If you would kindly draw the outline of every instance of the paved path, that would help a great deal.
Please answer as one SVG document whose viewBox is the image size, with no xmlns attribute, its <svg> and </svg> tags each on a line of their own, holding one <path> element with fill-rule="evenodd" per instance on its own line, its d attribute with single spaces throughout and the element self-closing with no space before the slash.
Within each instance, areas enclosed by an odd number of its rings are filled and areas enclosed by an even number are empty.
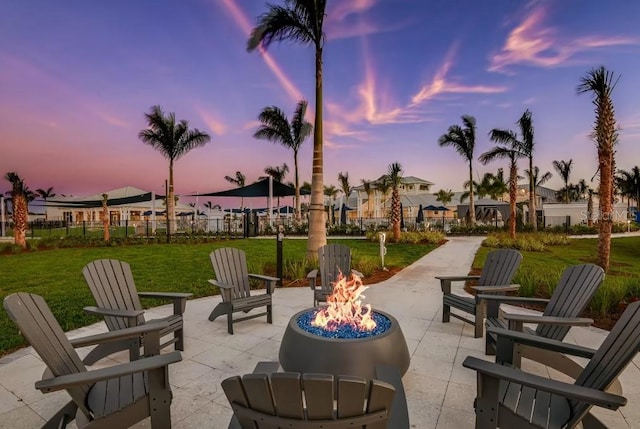
<svg viewBox="0 0 640 429">
<path fill-rule="evenodd" d="M 474 423 L 473 402 L 476 390 L 475 373 L 462 367 L 461 363 L 467 355 L 483 357 L 484 339 L 474 339 L 472 327 L 454 319 L 448 324 L 441 323 L 441 292 L 433 276 L 467 273 L 482 239 L 477 237 L 456 237 L 386 281 L 373 286 L 365 292 L 367 300 L 375 307 L 393 314 L 400 322 L 412 356 L 410 368 L 404 379 L 412 427 L 421 429 L 472 428 Z M 170 367 L 170 381 L 173 387 L 172 422 L 175 429 L 226 428 L 232 412 L 220 387 L 220 381 L 229 376 L 250 372 L 259 360 L 276 360 L 283 331 L 291 315 L 312 305 L 312 295 L 308 288 L 285 288 L 277 290 L 274 296 L 274 322 L 271 326 L 261 318 L 239 323 L 234 327 L 236 334 L 232 336 L 226 333 L 226 320 L 207 321 L 207 316 L 220 297 L 210 297 L 189 301 L 185 318 L 186 348 L 181 362 Z M 65 392 L 43 395 L 34 389 L 34 383 L 42 373 L 44 365 L 29 347 L 0 360 L 0 428 L 37 428 L 67 400 Z M 640 427 L 640 359 L 623 373 L 622 384 L 629 403 L 621 412 L 600 411 L 599 415 L 610 428 Z M 568 340 L 596 348 L 604 338 L 604 332 L 596 329 L 573 328 Z M 74 338 L 104 331 L 104 324 L 97 324 L 68 333 Z M 560 377 L 543 366 L 525 360 L 524 369 L 546 376 Z M 118 354 L 102 361 L 99 365 L 110 365 L 126 361 L 128 355 Z M 170 313 L 168 305 L 148 311 L 150 318 Z M 144 421 L 135 428 L 149 427 L 149 421 Z"/>
</svg>

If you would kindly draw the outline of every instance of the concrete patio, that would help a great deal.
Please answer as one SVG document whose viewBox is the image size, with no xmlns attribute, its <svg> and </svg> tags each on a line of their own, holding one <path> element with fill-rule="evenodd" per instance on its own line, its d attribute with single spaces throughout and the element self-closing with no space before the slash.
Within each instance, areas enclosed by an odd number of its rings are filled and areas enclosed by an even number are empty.
<svg viewBox="0 0 640 429">
<path fill-rule="evenodd" d="M 484 339 L 474 339 L 472 327 L 454 319 L 448 324 L 441 323 L 441 291 L 434 276 L 467 273 L 482 239 L 477 237 L 454 238 L 387 281 L 374 285 L 365 292 L 366 302 L 393 315 L 399 320 L 411 353 L 411 366 L 403 379 L 407 396 L 411 425 L 416 428 L 473 428 L 474 421 L 473 402 L 476 391 L 475 373 L 462 367 L 461 362 L 469 355 L 484 357 Z M 172 422 L 175 429 L 198 428 L 226 428 L 232 413 L 220 386 L 220 381 L 229 376 L 251 372 L 257 361 L 277 360 L 280 340 L 291 315 L 312 305 L 312 292 L 306 288 L 279 288 L 274 295 L 274 324 L 269 326 L 263 317 L 234 325 L 235 335 L 228 335 L 224 317 L 209 323 L 207 316 L 220 298 L 216 296 L 188 301 L 185 319 L 186 344 L 182 362 L 170 366 L 170 381 L 173 387 Z M 65 392 L 43 395 L 34 388 L 34 382 L 40 378 L 45 366 L 31 348 L 26 348 L 0 359 L 0 428 L 37 428 L 69 399 Z M 628 404 L 619 413 L 598 409 L 595 413 L 609 428 L 640 428 L 640 358 L 636 358 L 620 378 Z M 568 340 L 585 346 L 598 347 L 607 332 L 593 328 L 572 328 Z M 522 365 L 526 371 L 558 379 L 564 376 L 541 365 L 525 360 Z M 103 323 L 69 332 L 69 337 L 78 337 L 106 331 Z M 98 366 L 106 366 L 127 360 L 128 356 L 122 353 L 100 362 Z M 169 314 L 169 305 L 148 311 L 150 317 Z M 134 427 L 142 428 L 151 426 L 147 420 Z"/>
</svg>

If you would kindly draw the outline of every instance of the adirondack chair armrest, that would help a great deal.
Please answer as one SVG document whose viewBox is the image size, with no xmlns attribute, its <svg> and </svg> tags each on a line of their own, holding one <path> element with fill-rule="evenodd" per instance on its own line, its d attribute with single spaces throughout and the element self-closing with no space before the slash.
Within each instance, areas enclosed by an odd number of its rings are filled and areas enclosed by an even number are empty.
<svg viewBox="0 0 640 429">
<path fill-rule="evenodd" d="M 535 298 L 531 298 L 515 296 L 497 295 L 480 294 L 476 296 L 478 300 L 499 301 L 502 303 L 527 304 L 545 304 L 549 303 L 549 299 Z"/>
<path fill-rule="evenodd" d="M 503 315 L 503 318 L 511 322 L 522 323 L 550 324 L 555 325 L 588 326 L 593 324 L 593 319 L 587 318 L 580 318 L 576 317 L 572 318 L 558 317 L 524 314 L 510 314 L 508 313 Z"/>
<path fill-rule="evenodd" d="M 169 326 L 168 322 L 156 322 L 123 329 L 116 330 L 90 336 L 72 339 L 70 341 L 71 345 L 75 348 L 106 343 L 131 338 L 136 338 L 146 333 L 159 331 L 168 327 Z"/>
<path fill-rule="evenodd" d="M 443 294 L 451 294 L 451 282 L 474 280 L 478 280 L 481 276 L 472 276 L 466 275 L 468 276 L 436 276 L 435 278 L 440 280 L 441 288 Z"/>
<path fill-rule="evenodd" d="M 616 410 L 620 407 L 626 405 L 627 401 L 625 397 L 578 385 L 566 383 L 544 377 L 531 374 L 509 367 L 486 361 L 470 356 L 468 356 L 463 363 L 464 367 L 475 370 L 480 378 L 487 377 L 516 383 L 553 394 L 584 402 L 612 410 Z"/>
<path fill-rule="evenodd" d="M 126 310 L 105 308 L 92 306 L 82 308 L 87 313 L 102 316 L 120 317 L 129 319 L 135 323 L 129 323 L 129 326 L 135 326 L 138 317 L 144 314 L 144 310 Z"/>
<path fill-rule="evenodd" d="M 309 281 L 310 288 L 313 290 L 316 288 L 316 280 L 318 276 L 318 269 L 314 269 L 307 274 L 307 278 Z"/>
<path fill-rule="evenodd" d="M 170 299 L 173 301 L 174 311 L 174 315 L 183 315 L 186 308 L 187 299 L 194 295 L 191 293 L 161 292 L 138 292 L 138 296 L 142 298 L 151 298 Z"/>
<path fill-rule="evenodd" d="M 40 390 L 44 393 L 52 392 L 78 386 L 91 385 L 100 381 L 116 378 L 127 375 L 151 370 L 164 367 L 182 360 L 181 353 L 176 351 L 171 353 L 140 359 L 127 363 L 99 369 L 60 376 L 41 380 L 35 383 L 36 389 Z"/>
<path fill-rule="evenodd" d="M 516 343 L 529 346 L 585 358 L 590 359 L 596 352 L 596 350 L 582 346 L 567 343 L 539 336 L 501 328 L 492 327 L 487 329 L 487 333 L 497 335 L 497 348 L 501 350 L 503 341 L 510 340 Z"/>
<path fill-rule="evenodd" d="M 258 280 L 263 281 L 265 282 L 266 290 L 268 294 L 272 294 L 274 290 L 274 286 L 275 282 L 279 281 L 280 279 L 276 277 L 269 276 L 256 274 L 250 274 L 252 273 L 248 274 L 248 275 L 250 279 L 254 279 Z"/>
<path fill-rule="evenodd" d="M 191 293 L 185 293 L 163 292 L 138 292 L 138 296 L 144 298 L 159 298 L 174 299 L 172 300 L 179 299 L 186 299 L 191 297 L 194 295 Z"/>
<path fill-rule="evenodd" d="M 359 277 L 360 278 L 364 278 L 364 274 L 354 269 L 351 269 L 351 273 Z"/>
<path fill-rule="evenodd" d="M 219 288 L 224 289 L 230 289 L 228 290 L 235 288 L 233 287 L 235 286 L 220 282 L 215 279 L 209 279 L 208 282 L 213 285 Z"/>
<path fill-rule="evenodd" d="M 486 292 L 502 292 L 515 291 L 519 290 L 520 286 L 519 284 L 512 284 L 508 285 L 485 286 L 471 286 L 469 287 L 479 293 Z"/>
</svg>

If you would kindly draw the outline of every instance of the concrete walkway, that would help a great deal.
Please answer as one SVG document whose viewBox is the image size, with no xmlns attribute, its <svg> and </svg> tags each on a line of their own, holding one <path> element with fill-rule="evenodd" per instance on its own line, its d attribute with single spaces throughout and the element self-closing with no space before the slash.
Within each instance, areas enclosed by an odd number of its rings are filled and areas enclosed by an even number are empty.
<svg viewBox="0 0 640 429">
<path fill-rule="evenodd" d="M 407 340 L 412 358 L 410 368 L 404 379 L 412 428 L 472 428 L 474 423 L 473 401 L 476 393 L 475 373 L 462 367 L 461 363 L 468 354 L 484 358 L 484 339 L 474 339 L 472 327 L 454 319 L 448 324 L 441 323 L 441 291 L 434 276 L 467 273 L 482 239 L 477 237 L 456 237 L 388 280 L 373 286 L 365 292 L 366 302 L 393 315 L 398 319 Z M 172 419 L 174 429 L 226 428 L 232 414 L 220 385 L 221 380 L 229 376 L 251 372 L 256 363 L 263 360 L 277 360 L 280 341 L 287 323 L 294 313 L 312 305 L 312 295 L 308 288 L 286 288 L 277 290 L 274 296 L 274 324 L 269 326 L 262 317 L 234 325 L 235 335 L 226 334 L 226 320 L 207 321 L 208 314 L 220 298 L 216 296 L 189 301 L 185 318 L 186 347 L 182 362 L 170 366 L 170 381 L 173 387 Z M 30 347 L 0 359 L 0 428 L 37 428 L 62 405 L 68 400 L 65 392 L 44 395 L 35 390 L 34 383 L 41 376 L 44 365 Z M 611 428 L 640 428 L 640 358 L 636 359 L 620 378 L 629 404 L 618 412 L 598 410 L 597 415 Z M 595 348 L 601 343 L 606 333 L 594 328 L 573 328 L 567 340 Z M 542 375 L 561 379 L 559 374 L 541 365 L 524 360 L 524 369 Z M 104 324 L 97 324 L 68 333 L 72 338 L 106 331 Z M 99 363 L 105 366 L 127 361 L 127 354 L 121 353 Z M 148 311 L 150 318 L 170 313 L 169 305 Z M 148 420 L 138 424 L 136 428 L 151 427 Z"/>
</svg>

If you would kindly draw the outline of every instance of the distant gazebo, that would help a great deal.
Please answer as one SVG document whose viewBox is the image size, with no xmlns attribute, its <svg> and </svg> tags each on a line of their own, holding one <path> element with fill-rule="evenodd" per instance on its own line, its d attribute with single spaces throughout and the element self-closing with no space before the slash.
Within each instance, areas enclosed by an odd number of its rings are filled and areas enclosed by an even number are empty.
<svg viewBox="0 0 640 429">
<path fill-rule="evenodd" d="M 474 200 L 475 216 L 477 221 L 485 223 L 491 223 L 496 222 L 499 220 L 506 222 L 510 217 L 510 208 L 508 202 L 490 199 L 480 199 L 475 201 Z M 461 219 L 465 219 L 469 212 L 469 203 L 465 204 L 459 204 L 457 207 L 458 217 Z"/>
</svg>

